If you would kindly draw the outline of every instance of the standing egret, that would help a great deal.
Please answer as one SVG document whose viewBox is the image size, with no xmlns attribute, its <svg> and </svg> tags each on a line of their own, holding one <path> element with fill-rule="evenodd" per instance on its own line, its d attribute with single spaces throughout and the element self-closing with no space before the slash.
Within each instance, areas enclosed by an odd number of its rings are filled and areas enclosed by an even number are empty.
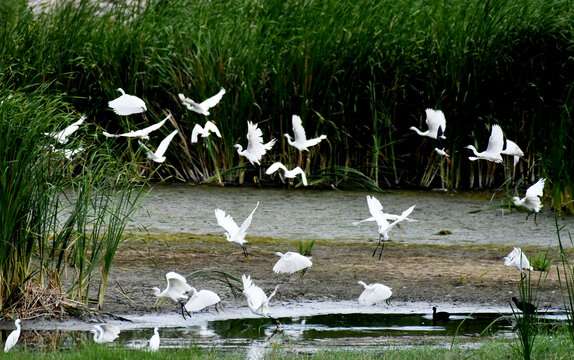
<svg viewBox="0 0 574 360">
<path fill-rule="evenodd" d="M 303 127 L 301 118 L 297 115 L 292 115 L 292 124 L 294 135 L 294 140 L 292 140 L 289 134 L 285 133 L 284 135 L 287 139 L 288 143 L 296 148 L 301 151 L 308 151 L 308 147 L 316 145 L 323 140 L 326 139 L 326 135 L 320 135 L 319 137 L 311 139 L 307 139 L 305 131 Z"/>
<path fill-rule="evenodd" d="M 143 100 L 136 96 L 126 94 L 122 88 L 116 89 L 123 94 L 121 96 L 113 100 L 108 103 L 109 106 L 116 114 L 124 116 L 143 112 L 147 110 L 145 103 Z"/>
<path fill-rule="evenodd" d="M 306 257 L 299 253 L 295 252 L 287 252 L 284 254 L 280 252 L 275 252 L 275 255 L 279 256 L 280 258 L 273 267 L 273 271 L 276 273 L 287 273 L 291 274 L 302 270 L 300 277 L 303 278 L 303 277 L 308 268 L 312 266 L 311 257 Z"/>
<path fill-rule="evenodd" d="M 531 303 L 524 301 L 519 301 L 516 297 L 512 297 L 512 300 L 518 309 L 525 313 L 533 314 L 537 309 L 537 307 Z"/>
<path fill-rule="evenodd" d="M 173 132 L 166 137 L 162 141 L 155 152 L 151 151 L 143 143 L 138 141 L 140 145 L 144 148 L 147 154 L 147 158 L 154 161 L 158 163 L 162 163 L 167 159 L 164 155 L 169 145 L 173 138 L 178 132 L 178 130 L 174 130 Z"/>
<path fill-rule="evenodd" d="M 511 267 L 515 267 L 522 272 L 526 269 L 529 270 L 534 270 L 530 265 L 529 261 L 525 254 L 524 254 L 520 248 L 515 247 L 504 259 L 505 260 L 504 265 Z"/>
<path fill-rule="evenodd" d="M 391 288 L 385 285 L 379 283 L 367 284 L 362 281 L 358 281 L 358 284 L 363 285 L 364 289 L 358 299 L 359 305 L 374 305 L 384 300 L 388 304 L 386 305 L 392 306 L 390 299 L 392 295 Z"/>
<path fill-rule="evenodd" d="M 533 185 L 528 188 L 526 192 L 525 197 L 521 199 L 518 197 L 513 197 L 514 204 L 517 206 L 522 206 L 530 211 L 526 218 L 527 219 L 533 213 L 535 214 L 534 219 L 535 224 L 537 225 L 536 218 L 538 213 L 542 207 L 541 201 L 540 197 L 543 196 L 543 190 L 545 183 L 545 178 L 541 178 Z"/>
<path fill-rule="evenodd" d="M 56 139 L 59 143 L 64 144 L 68 143 L 68 137 L 73 133 L 78 130 L 80 125 L 86 120 L 86 116 L 82 115 L 80 119 L 59 132 L 55 133 L 44 133 L 45 135 L 50 136 Z"/>
<path fill-rule="evenodd" d="M 221 138 L 221 134 L 219 130 L 216 125 L 212 122 L 211 121 L 207 121 L 204 127 L 201 127 L 201 125 L 197 124 L 194 127 L 192 131 L 191 140 L 192 143 L 197 143 L 198 141 L 198 135 L 200 135 L 205 138 L 206 137 L 207 137 L 212 133 Z"/>
<path fill-rule="evenodd" d="M 506 155 L 513 156 L 513 161 L 514 159 L 513 166 L 515 167 L 519 161 L 520 157 L 524 156 L 523 152 L 517 144 L 510 140 L 506 139 L 506 145 L 505 149 L 501 152 L 501 154 Z"/>
<path fill-rule="evenodd" d="M 277 326 L 279 326 L 279 322 L 275 318 L 271 317 L 269 306 L 269 302 L 273 297 L 275 295 L 279 285 L 277 285 L 272 293 L 268 297 L 262 289 L 254 284 L 253 283 L 249 275 L 242 275 L 243 289 L 243 294 L 246 296 L 249 309 L 255 314 L 263 316 L 268 317 L 274 321 Z"/>
<path fill-rule="evenodd" d="M 15 323 L 16 329 L 11 332 L 6 339 L 5 343 L 4 350 L 5 353 L 15 346 L 18 341 L 21 332 L 21 328 L 20 324 L 21 320 L 16 318 Z"/>
<path fill-rule="evenodd" d="M 472 150 L 475 156 L 476 157 L 468 157 L 472 161 L 482 159 L 490 161 L 497 163 L 501 163 L 502 161 L 501 153 L 503 149 L 504 144 L 503 133 L 499 125 L 496 124 L 492 126 L 491 134 L 488 145 L 486 150 L 482 152 L 478 152 L 476 148 L 472 144 L 465 147 L 466 148 Z"/>
<path fill-rule="evenodd" d="M 280 169 L 282 169 L 286 178 L 295 178 L 297 175 L 301 175 L 301 179 L 304 186 L 308 185 L 306 176 L 303 170 L 298 166 L 292 169 L 293 170 L 289 170 L 280 162 L 275 162 L 266 170 L 266 174 L 270 175 Z"/>
<path fill-rule="evenodd" d="M 155 327 L 154 330 L 154 335 L 150 338 L 149 343 L 149 351 L 150 351 L 154 352 L 159 350 L 160 340 L 159 332 L 158 331 L 158 327 Z"/>
<path fill-rule="evenodd" d="M 240 227 L 236 224 L 231 215 L 226 215 L 224 210 L 220 209 L 219 208 L 215 209 L 215 215 L 219 225 L 225 229 L 225 234 L 228 242 L 234 243 L 240 246 L 243 250 L 245 257 L 249 257 L 247 249 L 244 243 L 248 242 L 245 238 L 246 232 L 251 223 L 254 213 L 258 207 L 259 202 L 257 202 L 256 206 L 250 214 L 244 221 Z"/>
<path fill-rule="evenodd" d="M 213 107 L 219 103 L 222 97 L 226 93 L 225 89 L 221 88 L 221 90 L 215 95 L 207 99 L 200 103 L 197 103 L 191 99 L 186 97 L 181 93 L 178 95 L 183 105 L 184 105 L 190 110 L 206 116 L 210 114 L 208 110 Z"/>
<path fill-rule="evenodd" d="M 446 120 L 444 114 L 441 110 L 435 110 L 430 108 L 425 110 L 426 116 L 426 122 L 428 126 L 428 130 L 423 132 L 413 126 L 409 129 L 415 131 L 418 135 L 425 136 L 435 139 L 438 137 L 445 139 L 447 138 L 441 133 L 439 136 L 438 132 L 439 126 L 444 132 L 446 129 Z"/>
<path fill-rule="evenodd" d="M 149 140 L 149 134 L 153 131 L 157 130 L 173 115 L 169 114 L 166 118 L 159 122 L 146 128 L 134 131 L 133 130 L 126 133 L 118 134 L 111 134 L 104 131 L 103 135 L 107 137 L 130 137 L 137 138 L 145 140 Z"/>
<path fill-rule="evenodd" d="M 220 302 L 221 300 L 219 296 L 214 292 L 210 290 L 205 290 L 205 289 L 198 291 L 192 286 L 191 290 L 193 294 L 185 305 L 185 308 L 188 313 L 200 311 L 205 308 L 214 305 L 217 312 L 218 303 L 221 306 Z"/>
<path fill-rule="evenodd" d="M 259 166 L 262 157 L 266 152 L 272 148 L 276 141 L 276 139 L 272 139 L 267 143 L 263 143 L 262 131 L 258 128 L 257 124 L 253 124 L 250 120 L 248 123 L 248 135 L 247 133 L 248 145 L 244 151 L 243 148 L 240 144 L 235 144 L 234 146 L 237 150 L 238 154 L 247 158 L 253 165 L 258 164 Z"/>
<path fill-rule="evenodd" d="M 100 324 L 98 325 L 94 325 L 94 329 L 90 330 L 94 335 L 93 339 L 97 343 L 106 343 L 114 341 L 119 336 L 120 330 L 117 326 L 109 324 Z"/>
<path fill-rule="evenodd" d="M 188 298 L 188 296 L 184 294 L 193 288 L 188 284 L 185 278 L 181 275 L 173 271 L 166 274 L 167 286 L 162 292 L 157 286 L 153 288 L 155 296 L 159 298 L 167 298 L 181 305 L 181 312 L 184 319 L 185 319 L 184 309 L 185 310 L 184 303 Z M 188 315 L 192 315 L 188 313 Z"/>
</svg>

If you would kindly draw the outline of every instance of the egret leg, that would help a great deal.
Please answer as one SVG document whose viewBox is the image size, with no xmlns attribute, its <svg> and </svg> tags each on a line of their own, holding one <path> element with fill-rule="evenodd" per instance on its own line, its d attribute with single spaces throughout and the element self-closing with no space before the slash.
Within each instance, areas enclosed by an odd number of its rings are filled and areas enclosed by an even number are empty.
<svg viewBox="0 0 574 360">
<path fill-rule="evenodd" d="M 306 272 L 308 268 L 306 268 L 302 270 L 300 274 L 300 278 L 303 279 Z"/>
<path fill-rule="evenodd" d="M 382 235 L 379 236 L 379 241 L 377 246 L 374 251 L 372 255 L 372 257 L 374 257 L 380 245 L 381 245 Z"/>
<path fill-rule="evenodd" d="M 248 250 L 247 250 L 246 246 L 244 246 L 242 245 L 243 252 L 245 257 L 248 258 L 249 258 Z"/>
<path fill-rule="evenodd" d="M 190 312 L 189 313 L 185 307 L 185 304 L 182 302 L 178 303 L 181 305 L 181 313 L 184 320 L 186 320 L 185 313 L 187 313 L 187 314 L 191 319 L 191 315 L 192 316 Z"/>
<path fill-rule="evenodd" d="M 386 299 L 386 304 L 390 306 L 393 306 L 390 300 L 390 298 L 388 299 Z"/>
<path fill-rule="evenodd" d="M 383 239 L 382 244 L 381 250 L 379 256 L 379 260 L 381 260 L 383 251 L 384 250 L 385 240 L 384 241 Z"/>
<path fill-rule="evenodd" d="M 538 226 L 537 219 L 537 212 L 535 212 L 534 215 L 534 222 L 536 226 Z"/>
</svg>

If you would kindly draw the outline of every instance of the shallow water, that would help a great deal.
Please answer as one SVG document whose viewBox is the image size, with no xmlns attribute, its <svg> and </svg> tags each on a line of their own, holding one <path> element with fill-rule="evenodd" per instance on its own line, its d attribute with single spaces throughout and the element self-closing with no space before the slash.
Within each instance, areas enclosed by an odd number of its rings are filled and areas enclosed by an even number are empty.
<svg viewBox="0 0 574 360">
<path fill-rule="evenodd" d="M 247 236 L 260 236 L 298 240 L 305 239 L 362 240 L 378 238 L 377 228 L 375 222 L 366 222 L 352 227 L 351 222 L 370 217 L 365 195 L 373 195 L 381 201 L 385 212 L 398 214 L 415 203 L 416 207 L 411 216 L 416 222 L 403 222 L 404 231 L 394 228 L 389 235 L 392 242 L 407 243 L 453 245 L 470 244 L 491 244 L 517 246 L 557 246 L 554 212 L 544 209 L 537 217 L 538 226 L 534 223 L 532 215 L 526 222 L 524 212 L 497 209 L 470 214 L 469 211 L 500 204 L 500 200 L 489 201 L 491 195 L 484 193 L 463 193 L 451 194 L 439 191 L 396 191 L 386 194 L 363 192 L 345 192 L 325 190 L 298 190 L 179 185 L 155 187 L 138 210 L 129 226 L 133 231 L 140 231 L 143 226 L 149 233 L 164 234 L 186 233 L 201 234 L 220 234 L 224 232 L 218 225 L 213 212 L 218 206 L 240 223 L 248 216 L 259 200 L 260 204 L 255 214 Z M 574 217 L 567 216 L 559 218 L 559 224 L 567 229 L 574 229 Z M 564 245 L 571 246 L 566 233 L 561 233 Z M 451 235 L 434 235 L 441 230 L 449 230 Z"/>
</svg>

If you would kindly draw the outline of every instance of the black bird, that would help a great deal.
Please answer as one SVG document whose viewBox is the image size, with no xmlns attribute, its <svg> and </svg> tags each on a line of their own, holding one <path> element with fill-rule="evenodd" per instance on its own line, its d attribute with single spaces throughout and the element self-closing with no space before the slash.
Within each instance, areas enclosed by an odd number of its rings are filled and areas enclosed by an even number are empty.
<svg viewBox="0 0 574 360">
<path fill-rule="evenodd" d="M 447 312 L 438 312 L 436 311 L 436 307 L 433 307 L 433 326 L 435 326 L 437 321 L 447 322 L 449 320 L 450 314 Z"/>
<path fill-rule="evenodd" d="M 519 301 L 516 297 L 512 297 L 512 301 L 515 303 L 516 307 L 524 313 L 533 313 L 537 310 L 536 306 L 528 302 Z"/>
</svg>

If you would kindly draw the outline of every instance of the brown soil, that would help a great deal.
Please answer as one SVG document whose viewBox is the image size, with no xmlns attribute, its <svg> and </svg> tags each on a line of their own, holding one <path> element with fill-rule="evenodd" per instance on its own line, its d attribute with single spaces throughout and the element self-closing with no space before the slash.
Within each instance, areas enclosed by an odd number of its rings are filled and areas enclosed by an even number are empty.
<svg viewBox="0 0 574 360">
<path fill-rule="evenodd" d="M 152 309 L 156 299 L 151 289 L 155 286 L 165 289 L 165 272 L 175 271 L 185 276 L 201 268 L 216 268 L 240 278 L 242 274 L 249 274 L 256 284 L 269 294 L 276 285 L 281 285 L 273 302 L 290 302 L 356 299 L 363 289 L 356 281 L 362 280 L 368 283 L 380 282 L 393 288 L 393 302 L 420 302 L 455 305 L 506 306 L 512 296 L 518 296 L 518 282 L 521 275 L 517 269 L 504 266 L 503 257 L 510 252 L 511 247 L 495 246 L 444 246 L 399 244 L 390 242 L 385 247 L 381 261 L 371 255 L 376 243 L 317 241 L 312 250 L 313 265 L 302 280 L 296 273 L 291 276 L 274 274 L 272 268 L 278 258 L 274 251 L 297 251 L 297 242 L 291 241 L 250 238 L 247 244 L 251 258 L 245 258 L 239 248 L 226 242 L 225 238 L 212 236 L 178 235 L 177 239 L 154 236 L 132 239 L 119 247 L 109 280 L 104 311 L 118 314 L 153 313 L 170 311 L 166 304 L 159 310 Z M 532 271 L 531 278 L 533 284 L 540 283 L 536 288 L 539 292 L 541 306 L 563 307 L 563 302 L 555 265 L 549 272 Z M 225 306 L 245 306 L 245 297 L 239 293 L 235 298 L 229 288 L 217 281 L 198 278 L 190 281 L 191 285 L 199 289 L 207 288 L 218 292 Z M 525 248 L 525 253 L 530 256 L 546 250 Z M 550 258 L 557 258 L 557 254 L 550 254 Z"/>
</svg>

